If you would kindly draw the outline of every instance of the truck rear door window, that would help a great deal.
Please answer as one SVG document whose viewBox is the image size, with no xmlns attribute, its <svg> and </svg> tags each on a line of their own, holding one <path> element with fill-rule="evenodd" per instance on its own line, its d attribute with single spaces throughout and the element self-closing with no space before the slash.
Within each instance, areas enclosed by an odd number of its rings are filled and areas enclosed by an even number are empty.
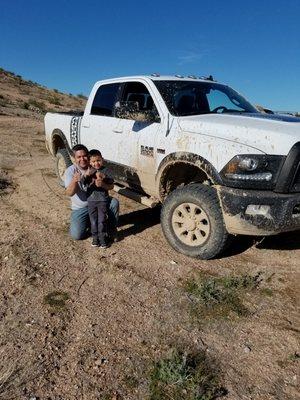
<svg viewBox="0 0 300 400">
<path fill-rule="evenodd" d="M 119 89 L 120 87 L 120 83 L 115 83 L 113 84 L 101 85 L 98 89 L 94 98 L 91 110 L 91 114 L 95 115 L 108 116 L 112 116 L 114 107 L 118 94 Z"/>
</svg>

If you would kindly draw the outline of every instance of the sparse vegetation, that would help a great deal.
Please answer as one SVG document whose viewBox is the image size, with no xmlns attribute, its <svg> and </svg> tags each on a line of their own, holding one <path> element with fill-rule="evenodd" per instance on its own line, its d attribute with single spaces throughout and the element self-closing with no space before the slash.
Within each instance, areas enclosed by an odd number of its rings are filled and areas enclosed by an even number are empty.
<svg viewBox="0 0 300 400">
<path fill-rule="evenodd" d="M 65 306 L 66 301 L 69 299 L 69 294 L 65 292 L 57 291 L 53 291 L 44 297 L 44 302 L 54 309 L 59 310 L 64 308 Z"/>
<path fill-rule="evenodd" d="M 78 94 L 77 96 L 78 98 L 86 100 L 87 98 L 88 97 L 82 94 Z"/>
<path fill-rule="evenodd" d="M 24 110 L 25 109 L 31 110 L 34 109 L 39 109 L 39 110 L 44 112 L 46 111 L 45 104 L 43 102 L 33 99 L 29 99 L 29 100 L 23 103 Z"/>
<path fill-rule="evenodd" d="M 49 103 L 60 106 L 62 105 L 58 97 L 56 96 L 50 96 L 48 99 Z"/>
<path fill-rule="evenodd" d="M 223 396 L 227 394 L 227 390 L 220 386 L 217 373 L 210 364 L 204 352 L 195 354 L 191 353 L 185 353 L 175 350 L 170 357 L 160 360 L 155 364 L 151 372 L 150 379 L 150 400 L 212 400 Z"/>
<path fill-rule="evenodd" d="M 242 294 L 248 292 L 257 288 L 261 281 L 261 272 L 253 276 L 249 275 L 220 277 L 207 277 L 199 276 L 198 278 L 189 280 L 186 285 L 186 290 L 191 301 L 193 313 L 202 317 L 214 315 L 212 316 L 226 317 L 232 312 L 240 316 L 246 315 L 248 311 L 242 300 Z"/>
<path fill-rule="evenodd" d="M 10 177 L 5 173 L 0 171 L 0 197 L 3 195 L 10 193 L 13 189 L 14 188 L 13 183 Z"/>
<path fill-rule="evenodd" d="M 296 363 L 300 361 L 300 354 L 298 352 L 294 352 L 294 353 L 288 355 L 285 359 L 281 360 L 277 360 L 277 363 L 281 368 L 285 368 L 290 364 Z"/>
<path fill-rule="evenodd" d="M 273 290 L 269 288 L 262 288 L 260 292 L 265 295 L 269 297 L 273 296 Z"/>
</svg>

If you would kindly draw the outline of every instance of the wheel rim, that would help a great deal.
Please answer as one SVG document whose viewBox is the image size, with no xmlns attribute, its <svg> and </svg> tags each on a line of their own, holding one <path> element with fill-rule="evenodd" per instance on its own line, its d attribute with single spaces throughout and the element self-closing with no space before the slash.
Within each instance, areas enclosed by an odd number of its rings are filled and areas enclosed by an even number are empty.
<svg viewBox="0 0 300 400">
<path fill-rule="evenodd" d="M 176 207 L 173 213 L 172 218 L 172 227 L 177 238 L 186 245 L 195 247 L 196 246 L 203 245 L 208 239 L 210 232 L 211 227 L 210 222 L 208 216 L 204 210 L 199 206 L 193 203 L 183 203 Z"/>
<path fill-rule="evenodd" d="M 58 162 L 57 167 L 59 176 L 62 180 L 64 177 L 64 175 L 67 167 L 65 161 L 61 156 L 59 159 L 58 157 Z"/>
</svg>

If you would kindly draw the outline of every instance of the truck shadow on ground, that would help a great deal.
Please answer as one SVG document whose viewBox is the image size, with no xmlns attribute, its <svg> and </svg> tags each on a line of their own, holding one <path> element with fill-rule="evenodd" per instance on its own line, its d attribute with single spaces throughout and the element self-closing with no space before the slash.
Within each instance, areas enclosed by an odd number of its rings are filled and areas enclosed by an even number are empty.
<svg viewBox="0 0 300 400">
<path fill-rule="evenodd" d="M 296 250 L 300 249 L 300 230 L 296 231 L 283 233 L 273 236 L 267 236 L 255 246 L 259 249 L 285 250 Z"/>
<path fill-rule="evenodd" d="M 140 210 L 133 211 L 126 214 L 120 215 L 119 220 L 119 231 L 118 236 L 120 241 L 129 236 L 134 235 L 140 233 L 146 229 L 151 227 L 160 223 L 160 212 L 161 208 L 159 206 L 154 208 L 148 208 Z M 126 226 L 131 225 L 123 229 L 121 228 Z"/>
<path fill-rule="evenodd" d="M 233 238 L 229 246 L 224 252 L 221 256 L 221 258 L 225 258 L 240 254 L 244 252 L 253 246 L 260 250 L 295 250 L 300 249 L 300 231 L 292 231 L 294 232 L 283 233 L 276 235 L 263 237 L 253 236 L 238 236 Z"/>
<path fill-rule="evenodd" d="M 241 236 L 234 237 L 230 245 L 221 256 L 221 258 L 225 258 L 241 254 L 253 246 L 254 246 L 258 249 L 283 250 L 295 250 L 300 249 L 300 231 L 294 231 L 271 236 L 264 237 L 248 236 Z M 119 219 L 119 239 L 120 241 L 129 236 L 138 234 L 151 227 L 160 224 L 160 215 L 161 207 L 159 206 L 152 209 L 147 208 L 130 212 L 126 214 L 122 214 Z"/>
</svg>

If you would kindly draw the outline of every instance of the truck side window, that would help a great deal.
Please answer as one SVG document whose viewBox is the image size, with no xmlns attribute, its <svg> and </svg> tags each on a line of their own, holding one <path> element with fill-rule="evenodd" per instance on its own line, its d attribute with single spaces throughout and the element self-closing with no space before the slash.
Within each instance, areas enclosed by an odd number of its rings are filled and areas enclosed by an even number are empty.
<svg viewBox="0 0 300 400">
<path fill-rule="evenodd" d="M 138 103 L 139 110 L 144 111 L 151 111 L 159 116 L 158 112 L 156 108 L 153 100 L 148 90 L 145 85 L 139 82 L 130 82 L 126 83 L 121 99 L 122 102 L 133 102 Z"/>
<path fill-rule="evenodd" d="M 113 116 L 113 110 L 114 106 L 117 97 L 120 85 L 118 82 L 113 84 L 101 85 L 98 89 L 94 98 L 91 110 L 91 114 L 95 115 L 108 116 Z"/>
</svg>

